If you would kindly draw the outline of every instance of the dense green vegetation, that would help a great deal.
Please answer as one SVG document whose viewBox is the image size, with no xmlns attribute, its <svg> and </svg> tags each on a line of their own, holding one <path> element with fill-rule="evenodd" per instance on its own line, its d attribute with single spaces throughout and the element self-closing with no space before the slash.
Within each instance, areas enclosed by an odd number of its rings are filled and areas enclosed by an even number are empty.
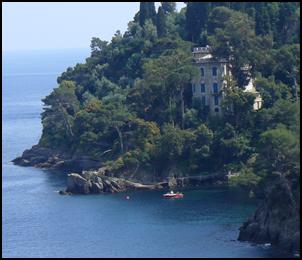
<svg viewBox="0 0 302 260">
<path fill-rule="evenodd" d="M 110 43 L 94 37 L 91 42 L 91 56 L 87 58 L 85 63 L 67 69 L 58 79 L 59 86 L 48 96 L 44 99 L 45 109 L 42 115 L 43 130 L 40 145 L 60 150 L 67 150 L 72 154 L 85 154 L 102 161 L 114 171 L 136 171 L 143 168 L 158 176 L 165 176 L 172 169 L 178 169 L 178 174 L 196 174 L 219 171 L 238 171 L 243 174 L 232 182 L 255 187 L 261 180 L 269 178 L 276 172 L 298 176 L 299 172 L 299 149 L 300 51 L 300 4 L 291 2 L 283 3 L 188 2 L 186 7 L 177 13 L 174 2 L 164 2 L 156 12 L 154 2 L 141 2 L 139 11 L 128 25 L 127 31 L 123 34 L 117 30 Z M 206 107 L 202 107 L 198 100 L 192 99 L 190 80 L 199 76 L 199 72 L 192 64 L 191 47 L 211 44 L 215 56 L 227 58 L 231 57 L 233 79 L 229 83 L 232 87 L 228 91 L 224 106 L 224 117 L 220 118 L 211 117 Z M 264 107 L 259 111 L 252 111 L 253 96 L 242 91 L 247 75 L 240 68 L 247 63 L 252 65 L 252 74 L 256 79 L 256 88 L 261 94 L 264 100 Z M 231 104 L 233 108 L 231 111 L 227 109 Z"/>
</svg>

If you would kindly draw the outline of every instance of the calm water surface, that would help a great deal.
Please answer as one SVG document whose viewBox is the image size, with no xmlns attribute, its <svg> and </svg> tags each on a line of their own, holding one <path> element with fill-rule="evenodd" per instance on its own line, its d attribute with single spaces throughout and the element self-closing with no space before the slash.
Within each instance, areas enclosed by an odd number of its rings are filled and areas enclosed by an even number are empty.
<svg viewBox="0 0 302 260">
<path fill-rule="evenodd" d="M 56 192 L 66 186 L 66 173 L 31 168 L 14 166 L 10 161 L 38 142 L 41 132 L 40 114 L 42 110 L 41 98 L 45 97 L 56 85 L 56 77 L 68 67 L 84 61 L 90 50 L 62 51 L 43 51 L 4 53 L 3 60 L 3 69 L 2 146 L 3 150 L 2 159 L 2 215 L 2 249 L 3 257 L 279 257 L 285 255 L 270 247 L 259 246 L 236 241 L 239 226 L 255 210 L 256 202 L 250 200 L 240 192 L 224 188 L 206 188 L 199 190 L 186 191 L 183 200 L 164 200 L 159 191 L 129 192 L 131 200 L 124 200 L 125 194 L 61 196 Z"/>
</svg>

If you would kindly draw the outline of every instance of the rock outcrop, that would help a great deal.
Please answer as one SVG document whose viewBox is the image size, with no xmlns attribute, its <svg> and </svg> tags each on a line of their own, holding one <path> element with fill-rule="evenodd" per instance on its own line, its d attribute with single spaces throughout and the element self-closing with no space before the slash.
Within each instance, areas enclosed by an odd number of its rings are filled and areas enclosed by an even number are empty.
<svg viewBox="0 0 302 260">
<path fill-rule="evenodd" d="M 67 192 L 75 194 L 104 193 L 114 193 L 134 189 L 146 189 L 150 190 L 163 188 L 167 186 L 166 183 L 148 184 L 142 184 L 123 179 L 119 178 L 112 177 L 106 176 L 102 172 L 98 171 L 83 171 L 81 174 L 75 173 L 68 174 L 66 193 Z"/>
<path fill-rule="evenodd" d="M 223 174 L 215 174 L 207 176 L 196 176 L 177 178 L 171 178 L 165 181 L 149 184 L 143 184 L 121 178 L 113 177 L 107 171 L 104 166 L 97 171 L 84 171 L 81 173 L 72 173 L 68 174 L 67 185 L 66 192 L 77 194 L 104 193 L 112 193 L 126 191 L 126 190 L 141 189 L 150 190 L 168 188 L 178 188 L 199 186 L 214 182 L 215 181 L 220 181 L 226 178 Z"/>
<path fill-rule="evenodd" d="M 53 149 L 45 147 L 41 147 L 40 145 L 35 145 L 30 149 L 28 149 L 23 152 L 22 156 L 15 158 L 12 162 L 17 165 L 24 166 L 31 166 L 39 168 L 56 169 L 74 171 L 79 171 L 99 168 L 101 166 L 101 162 L 93 159 L 89 157 L 81 155 L 71 155 L 65 151 L 54 151 Z"/>
<path fill-rule="evenodd" d="M 299 203 L 293 194 L 290 184 L 285 178 L 280 175 L 267 189 L 265 193 L 265 198 L 260 205 L 252 217 L 247 220 L 240 229 L 240 232 L 238 240 L 259 243 L 270 243 L 286 250 L 294 252 L 300 250 L 300 214 Z"/>
</svg>

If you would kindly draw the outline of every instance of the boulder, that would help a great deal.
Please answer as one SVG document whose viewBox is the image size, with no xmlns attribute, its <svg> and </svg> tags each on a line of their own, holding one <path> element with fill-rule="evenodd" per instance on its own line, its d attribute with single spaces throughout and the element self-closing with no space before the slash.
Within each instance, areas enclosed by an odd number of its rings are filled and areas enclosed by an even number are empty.
<svg viewBox="0 0 302 260">
<path fill-rule="evenodd" d="M 85 194 L 89 194 L 90 192 L 91 182 L 88 180 L 87 180 L 78 174 L 76 173 L 70 173 L 72 174 L 68 174 L 67 183 L 67 187 L 66 191 L 69 192 L 74 193 Z"/>
<path fill-rule="evenodd" d="M 90 189 L 91 193 L 102 193 L 103 191 L 103 184 L 101 183 L 92 183 L 91 187 Z"/>
</svg>

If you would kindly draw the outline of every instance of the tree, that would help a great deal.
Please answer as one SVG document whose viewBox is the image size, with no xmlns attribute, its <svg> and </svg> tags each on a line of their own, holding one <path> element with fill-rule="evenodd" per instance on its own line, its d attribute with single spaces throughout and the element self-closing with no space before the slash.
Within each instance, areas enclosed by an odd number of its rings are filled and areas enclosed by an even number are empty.
<svg viewBox="0 0 302 260">
<path fill-rule="evenodd" d="M 143 172 L 149 173 L 148 177 L 161 176 L 167 170 L 179 170 L 184 175 L 233 169 L 242 173 L 236 181 L 248 185 L 257 186 L 263 170 L 267 173 L 274 171 L 283 171 L 289 174 L 299 172 L 296 158 L 299 153 L 299 95 L 300 73 L 299 3 L 290 3 L 188 2 L 186 7 L 179 12 L 175 12 L 175 2 L 163 2 L 156 14 L 153 2 L 141 2 L 139 11 L 128 25 L 127 31 L 123 34 L 118 30 L 109 43 L 94 37 L 91 42 L 91 55 L 84 62 L 66 70 L 57 80 L 59 85 L 44 101 L 45 106 L 42 116 L 43 132 L 39 145 L 58 149 L 63 149 L 73 155 L 83 154 L 110 165 L 113 175 L 121 172 L 138 177 Z M 199 71 L 192 61 L 192 46 L 210 44 L 215 59 L 225 59 L 229 61 L 232 77 L 225 77 L 228 88 L 223 89 L 223 118 L 210 117 L 209 106 L 202 105 L 201 99 L 192 97 L 191 80 L 198 77 Z M 264 101 L 262 109 L 253 112 L 254 94 L 246 93 L 243 88 L 251 76 L 255 77 L 256 88 L 260 93 Z M 242 68 L 252 65 L 252 74 Z"/>
<path fill-rule="evenodd" d="M 282 125 L 280 125 L 275 128 L 268 130 L 261 134 L 259 142 L 259 149 L 260 153 L 258 157 L 258 164 L 259 164 L 270 173 L 275 171 L 285 174 L 291 171 L 297 171 L 299 168 L 299 140 L 295 134 L 289 130 Z"/>
<path fill-rule="evenodd" d="M 290 88 L 286 85 L 282 83 L 277 84 L 271 79 L 262 78 L 258 78 L 255 82 L 257 90 L 259 91 L 262 97 L 263 101 L 263 108 L 267 108 L 272 107 L 277 100 L 282 99 L 290 99 L 291 95 Z"/>
<path fill-rule="evenodd" d="M 151 19 L 154 23 L 156 18 L 156 13 L 155 6 L 154 2 L 140 2 L 139 20 L 139 25 L 143 27 L 145 23 L 146 20 Z"/>
<path fill-rule="evenodd" d="M 163 11 L 165 14 L 170 13 L 174 13 L 176 9 L 176 2 L 161 2 L 161 4 Z"/>
<path fill-rule="evenodd" d="M 226 26 L 226 21 L 228 21 L 232 15 L 233 14 L 232 10 L 231 10 L 227 8 L 215 8 L 210 12 L 207 26 L 207 32 L 211 35 L 215 34 L 215 30 L 221 28 L 219 29 L 224 29 Z"/>
<path fill-rule="evenodd" d="M 256 34 L 263 35 L 269 34 L 270 32 L 270 19 L 267 8 L 265 5 L 267 3 L 263 3 L 263 2 L 257 4 L 255 17 L 256 25 Z"/>
<path fill-rule="evenodd" d="M 143 28 L 143 34 L 145 42 L 145 45 L 147 41 L 149 41 L 154 42 L 157 38 L 158 35 L 156 26 L 153 23 L 150 19 L 149 19 L 145 21 Z"/>
<path fill-rule="evenodd" d="M 91 55 L 93 56 L 97 56 L 105 47 L 106 49 L 106 47 L 108 43 L 107 41 L 103 41 L 96 37 L 93 37 L 91 41 L 91 46 L 90 44 L 91 50 Z"/>
<path fill-rule="evenodd" d="M 212 166 L 215 169 L 221 169 L 226 167 L 231 164 L 233 169 L 235 166 L 240 169 L 241 164 L 247 160 L 253 151 L 252 147 L 250 145 L 250 138 L 244 134 L 237 131 L 234 126 L 229 123 L 225 123 L 223 127 L 218 128 L 214 133 L 213 143 L 212 148 L 212 152 L 213 156 L 209 161 L 216 164 Z"/>
<path fill-rule="evenodd" d="M 286 126 L 293 131 L 298 128 L 299 124 L 300 116 L 299 102 L 294 102 L 280 98 L 275 102 L 273 106 L 267 109 L 263 109 L 259 111 L 256 122 L 259 126 L 259 130 L 265 131 L 269 128 L 276 128 L 278 124 L 282 124 Z"/>
<path fill-rule="evenodd" d="M 247 129 L 254 125 L 250 125 L 253 123 L 252 117 L 253 105 L 255 97 L 253 93 L 245 92 L 240 88 L 237 85 L 233 80 L 227 80 L 227 88 L 223 90 L 225 96 L 222 102 L 222 107 L 224 114 L 225 119 L 230 123 L 237 129 L 244 128 L 242 129 Z"/>
<path fill-rule="evenodd" d="M 158 36 L 161 37 L 165 36 L 166 32 L 166 22 L 165 15 L 164 11 L 162 7 L 159 7 L 158 10 L 156 23 Z"/>
<path fill-rule="evenodd" d="M 221 24 L 221 27 L 215 29 L 215 33 L 208 37 L 212 50 L 215 57 L 228 59 L 231 65 L 232 74 L 240 87 L 246 86 L 249 80 L 249 75 L 242 69 L 248 64 L 254 68 L 256 63 L 255 58 L 256 46 L 257 48 L 254 26 L 254 22 L 245 14 L 235 11 L 231 11 L 227 8 L 223 7 L 218 7 L 212 10 L 212 13 L 218 12 L 217 8 L 220 8 L 219 13 L 223 14 L 224 17 L 228 18 L 223 25 L 220 21 L 213 24 Z"/>
<path fill-rule="evenodd" d="M 238 11 L 244 11 L 246 7 L 246 3 L 244 2 L 231 2 L 230 4 L 230 8 L 235 10 Z"/>
<path fill-rule="evenodd" d="M 299 73 L 300 69 L 300 45 L 294 44 L 290 45 L 285 45 L 283 46 L 275 53 L 273 58 L 274 60 L 275 67 L 273 68 L 273 72 L 276 80 L 279 80 L 291 87 L 295 84 L 295 81 L 300 83 L 300 77 Z"/>
<path fill-rule="evenodd" d="M 192 163 L 195 166 L 192 168 L 203 169 L 208 169 L 211 168 L 207 166 L 208 162 L 207 161 L 212 154 L 211 153 L 211 148 L 213 140 L 213 132 L 208 126 L 204 124 L 200 124 L 194 131 L 194 135 L 195 135 L 194 141 L 192 149 L 191 159 Z"/>
<path fill-rule="evenodd" d="M 133 116 L 133 115 L 128 109 L 125 105 L 125 97 L 120 95 L 114 95 L 112 96 L 107 98 L 104 103 L 107 112 L 107 122 L 108 126 L 114 129 L 118 135 L 118 137 L 120 148 L 120 153 L 123 154 L 125 150 L 124 149 L 124 145 L 123 128 L 132 120 Z"/>
<path fill-rule="evenodd" d="M 182 156 L 186 147 L 186 146 L 193 137 L 194 139 L 194 135 L 190 132 L 186 130 L 182 130 L 177 127 L 176 127 L 171 124 L 165 124 L 163 127 L 162 135 L 161 136 L 158 143 L 158 153 L 160 156 L 162 162 L 168 161 L 172 161 L 176 160 Z"/>
<path fill-rule="evenodd" d="M 277 25 L 278 31 L 278 43 L 281 44 L 290 43 L 292 39 L 292 35 L 298 25 L 299 23 L 300 25 L 299 12 L 297 7 L 297 3 L 288 2 L 287 2 L 280 3 L 279 17 Z"/>
<path fill-rule="evenodd" d="M 185 26 L 187 33 L 187 40 L 189 40 L 197 44 L 200 40 L 201 33 L 203 32 L 206 27 L 206 24 L 208 17 L 211 3 L 205 2 L 189 2 L 187 3 L 186 16 L 186 22 Z"/>
<path fill-rule="evenodd" d="M 181 120 L 180 126 L 184 129 L 184 111 L 185 107 L 184 98 L 184 89 L 190 85 L 192 78 L 198 75 L 198 70 L 192 65 L 189 45 L 182 41 L 178 40 L 181 47 L 167 51 L 155 59 L 150 60 L 144 64 L 144 78 L 146 85 L 156 93 L 162 93 L 163 105 L 168 113 L 170 122 L 173 123 L 176 119 L 172 109 L 176 103 L 177 97 L 180 104 L 180 116 Z"/>
<path fill-rule="evenodd" d="M 79 109 L 80 105 L 75 93 L 76 85 L 71 81 L 62 81 L 58 88 L 54 89 L 52 93 L 42 100 L 44 103 L 44 111 L 42 115 L 43 133 L 40 142 L 42 144 L 50 144 L 55 147 L 58 146 L 58 147 L 67 145 L 71 143 L 74 138 L 74 134 L 72 129 L 75 115 Z"/>
</svg>

